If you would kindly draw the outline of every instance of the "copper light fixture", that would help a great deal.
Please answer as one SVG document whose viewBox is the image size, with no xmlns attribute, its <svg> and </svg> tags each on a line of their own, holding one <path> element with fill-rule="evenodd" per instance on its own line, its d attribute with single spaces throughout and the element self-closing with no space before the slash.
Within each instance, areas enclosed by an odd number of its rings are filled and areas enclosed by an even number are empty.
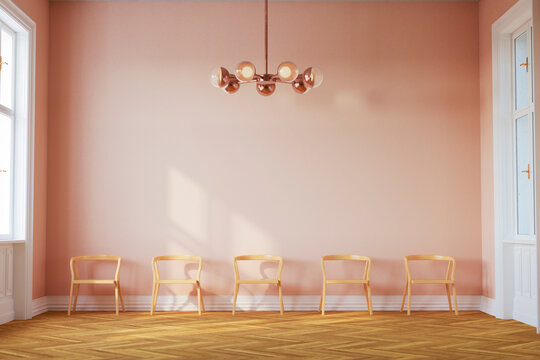
<svg viewBox="0 0 540 360">
<path fill-rule="evenodd" d="M 265 74 L 257 74 L 255 66 L 250 61 L 243 61 L 239 63 L 234 73 L 229 72 L 225 67 L 218 67 L 212 71 L 210 78 L 211 84 L 218 88 L 222 88 L 226 92 L 230 94 L 236 93 L 239 89 L 241 84 L 250 83 L 255 83 L 258 93 L 264 96 L 268 96 L 274 93 L 277 83 L 291 84 L 294 90 L 301 94 L 306 93 L 309 89 L 319 87 L 323 80 L 323 75 L 320 69 L 313 67 L 307 68 L 303 73 L 299 73 L 298 69 L 294 63 L 289 61 L 282 62 L 278 67 L 276 74 L 268 74 L 268 0 L 265 0 Z"/>
</svg>

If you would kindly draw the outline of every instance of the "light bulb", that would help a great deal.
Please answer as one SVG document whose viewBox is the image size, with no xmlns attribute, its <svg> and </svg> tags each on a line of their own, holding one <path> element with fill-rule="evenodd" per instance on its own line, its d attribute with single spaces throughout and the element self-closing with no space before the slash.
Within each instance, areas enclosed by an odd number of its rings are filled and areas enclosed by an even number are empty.
<svg viewBox="0 0 540 360">
<path fill-rule="evenodd" d="M 229 73 L 226 69 L 222 67 L 214 68 L 210 75 L 210 81 L 213 86 L 217 88 L 221 88 L 227 85 L 229 81 Z"/>
<path fill-rule="evenodd" d="M 298 70 L 295 64 L 289 61 L 285 61 L 287 62 L 282 62 L 278 67 L 278 74 L 279 78 L 283 81 L 288 81 L 286 82 L 292 81 L 296 78 L 298 74 Z"/>
<path fill-rule="evenodd" d="M 309 87 L 316 88 L 322 84 L 323 80 L 323 74 L 321 70 L 317 68 L 313 67 L 310 67 L 304 71 L 303 75 L 304 79 L 303 79 L 305 84 Z"/>
<path fill-rule="evenodd" d="M 236 71 L 236 77 L 241 81 L 248 81 L 252 80 L 256 72 L 255 66 L 252 63 L 247 61 L 244 61 L 239 64 L 238 65 Z"/>
</svg>

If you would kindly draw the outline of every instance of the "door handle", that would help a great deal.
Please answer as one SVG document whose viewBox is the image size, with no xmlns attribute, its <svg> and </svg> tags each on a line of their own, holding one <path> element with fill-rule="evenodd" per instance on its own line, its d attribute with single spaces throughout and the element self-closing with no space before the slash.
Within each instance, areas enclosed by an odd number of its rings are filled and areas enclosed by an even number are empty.
<svg viewBox="0 0 540 360">
<path fill-rule="evenodd" d="M 0 72 L 2 69 L 2 65 L 8 65 L 8 63 L 3 61 L 2 60 L 2 56 L 0 56 Z"/>
<path fill-rule="evenodd" d="M 528 169 L 526 170 L 520 171 L 523 173 L 527 173 L 528 175 L 528 179 L 530 179 L 530 164 L 528 164 Z"/>
<path fill-rule="evenodd" d="M 525 63 L 521 63 L 520 66 L 525 66 L 526 68 L 526 72 L 528 72 L 529 68 L 528 56 L 527 58 L 526 56 L 526 61 Z"/>
</svg>

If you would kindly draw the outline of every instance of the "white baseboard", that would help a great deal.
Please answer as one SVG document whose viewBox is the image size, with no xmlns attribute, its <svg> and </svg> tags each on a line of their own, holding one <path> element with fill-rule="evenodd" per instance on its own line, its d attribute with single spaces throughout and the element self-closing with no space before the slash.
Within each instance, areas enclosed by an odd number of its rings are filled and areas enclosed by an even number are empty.
<svg viewBox="0 0 540 360">
<path fill-rule="evenodd" d="M 279 311 L 279 298 L 275 296 L 239 296 L 237 302 L 237 311 Z M 365 296 L 326 296 L 326 311 L 367 311 Z M 197 296 L 159 296 L 156 311 L 197 311 Z M 448 304 L 446 296 L 429 296 L 417 295 L 412 297 L 412 311 L 448 311 Z M 77 310 L 84 311 L 113 311 L 115 308 L 113 296 L 79 296 Z M 284 296 L 284 306 L 286 311 L 318 311 L 320 296 L 314 295 L 306 296 Z M 47 311 L 67 311 L 69 296 L 47 296 L 33 301 L 35 315 Z M 398 295 L 393 296 L 373 296 L 373 311 L 400 311 L 402 297 Z M 232 311 L 232 296 L 204 296 L 204 302 L 207 311 Z M 151 296 L 125 296 L 124 299 L 127 311 L 150 311 Z M 458 297 L 458 305 L 460 310 L 483 310 L 482 296 L 463 295 Z"/>
<path fill-rule="evenodd" d="M 48 311 L 48 298 L 46 296 L 35 299 L 32 300 L 32 316 L 36 316 L 40 314 L 44 313 Z"/>
<path fill-rule="evenodd" d="M 0 314 L 0 325 L 14 320 L 15 319 L 15 315 L 14 311 L 9 312 Z"/>
<path fill-rule="evenodd" d="M 536 309 L 537 305 L 536 301 L 530 298 L 524 298 L 515 296 L 513 300 L 514 304 L 513 318 L 516 320 L 524 323 L 534 327 L 537 327 Z"/>
<path fill-rule="evenodd" d="M 493 316 L 496 316 L 496 312 L 495 299 L 490 298 L 488 297 L 482 296 L 481 299 L 481 305 L 480 310 L 483 312 Z"/>
<path fill-rule="evenodd" d="M 11 321 L 15 319 L 15 317 L 14 306 L 12 297 L 3 297 L 1 298 L 0 299 L 0 324 L 3 324 Z"/>
</svg>

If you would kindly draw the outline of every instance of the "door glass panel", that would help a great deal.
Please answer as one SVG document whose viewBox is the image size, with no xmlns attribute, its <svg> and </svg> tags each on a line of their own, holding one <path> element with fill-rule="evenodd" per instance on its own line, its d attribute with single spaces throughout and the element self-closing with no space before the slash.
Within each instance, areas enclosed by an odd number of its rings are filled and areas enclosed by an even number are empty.
<svg viewBox="0 0 540 360">
<path fill-rule="evenodd" d="M 10 216 L 11 194 L 11 169 L 12 147 L 12 123 L 11 119 L 3 115 L 0 115 L 0 235 L 5 235 L 10 233 Z"/>
<path fill-rule="evenodd" d="M 13 56 L 13 39 L 12 35 L 4 30 L 2 30 L 0 35 L 1 47 L 0 55 L 2 56 L 2 62 L 7 63 L 2 65 L 0 76 L 0 104 L 12 109 L 13 78 L 14 59 Z"/>
<path fill-rule="evenodd" d="M 520 235 L 531 235 L 532 209 L 532 188 L 531 184 L 533 171 L 530 156 L 531 151 L 530 146 L 531 129 L 529 117 L 530 116 L 526 115 L 516 120 L 516 142 L 517 198 L 517 233 Z"/>
<path fill-rule="evenodd" d="M 515 109 L 518 110 L 523 108 L 529 105 L 528 76 L 526 63 L 530 64 L 528 56 L 527 31 L 516 38 L 514 41 L 515 85 Z"/>
</svg>

